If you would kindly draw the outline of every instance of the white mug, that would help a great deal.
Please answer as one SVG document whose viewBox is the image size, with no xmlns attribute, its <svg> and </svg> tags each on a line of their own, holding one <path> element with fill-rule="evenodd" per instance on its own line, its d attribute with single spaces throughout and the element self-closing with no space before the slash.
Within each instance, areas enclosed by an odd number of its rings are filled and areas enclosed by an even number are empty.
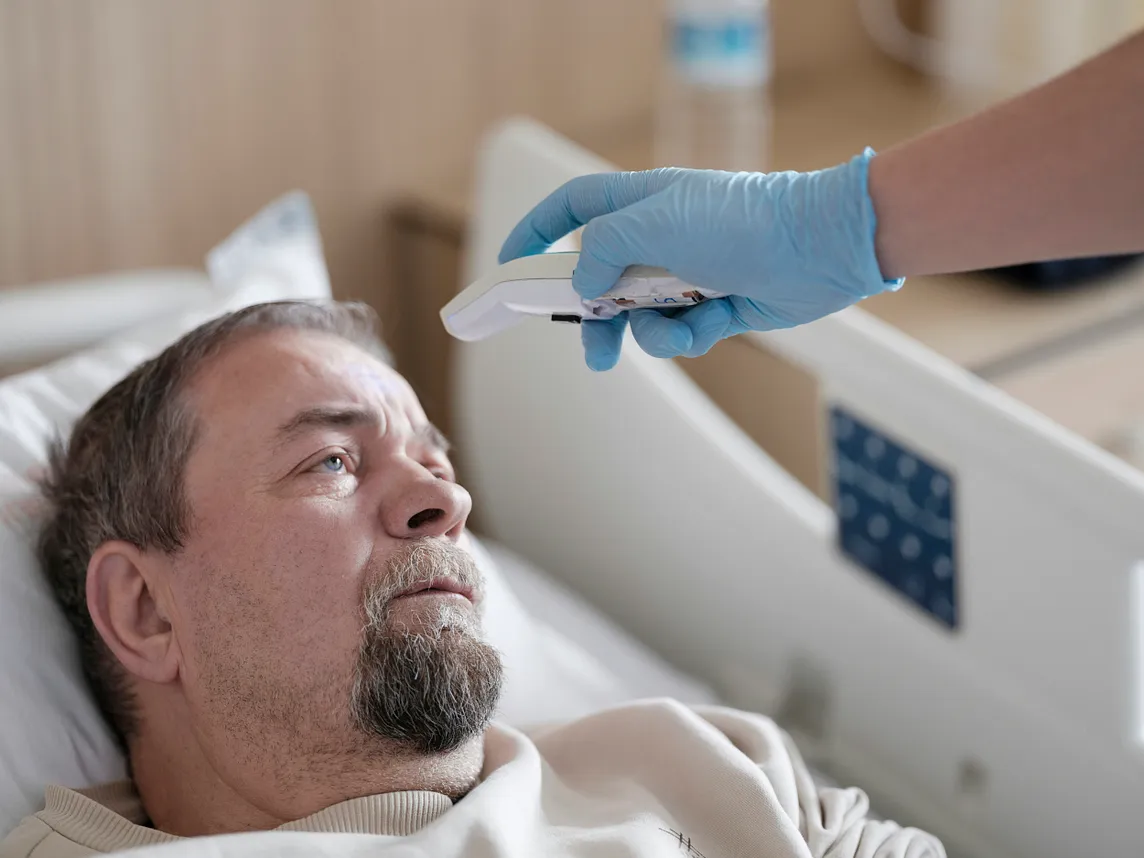
<svg viewBox="0 0 1144 858">
<path fill-rule="evenodd" d="M 985 102 L 1033 87 L 1086 59 L 1144 23 L 1144 0 L 931 0 L 935 35 L 927 36 L 913 32 L 902 22 L 895 0 L 858 0 L 863 24 L 876 44 L 886 53 L 938 79 L 952 96 Z"/>
</svg>

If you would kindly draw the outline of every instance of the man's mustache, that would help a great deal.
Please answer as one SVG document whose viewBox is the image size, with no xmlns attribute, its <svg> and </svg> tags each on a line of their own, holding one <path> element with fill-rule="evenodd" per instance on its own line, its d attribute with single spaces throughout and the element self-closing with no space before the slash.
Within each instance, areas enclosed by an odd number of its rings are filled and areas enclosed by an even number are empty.
<svg viewBox="0 0 1144 858">
<path fill-rule="evenodd" d="M 398 595 L 437 579 L 444 579 L 473 594 L 471 599 L 475 605 L 480 605 L 484 596 L 484 577 L 472 556 L 465 550 L 450 541 L 437 538 L 426 538 L 410 541 L 397 550 L 387 561 L 379 574 L 368 575 L 363 585 L 363 602 L 367 624 L 374 626 L 384 625 L 389 606 Z"/>
</svg>

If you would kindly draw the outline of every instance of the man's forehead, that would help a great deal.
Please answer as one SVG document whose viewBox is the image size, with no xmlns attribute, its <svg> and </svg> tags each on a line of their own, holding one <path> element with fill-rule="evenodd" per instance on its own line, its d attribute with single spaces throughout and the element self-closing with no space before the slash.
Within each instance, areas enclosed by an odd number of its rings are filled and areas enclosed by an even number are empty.
<svg viewBox="0 0 1144 858">
<path fill-rule="evenodd" d="M 389 398 L 401 398 L 407 396 L 410 391 L 408 384 L 396 371 L 368 355 L 366 361 L 351 361 L 344 368 L 344 377 L 349 383 L 367 391 Z"/>
<path fill-rule="evenodd" d="M 280 330 L 252 336 L 228 348 L 202 372 L 192 387 L 202 417 L 225 419 L 228 415 L 253 424 L 276 425 L 282 416 L 322 400 L 338 400 L 358 403 L 367 407 L 393 407 L 420 412 L 419 405 L 408 383 L 395 371 L 352 343 L 332 335 L 312 331 Z"/>
</svg>

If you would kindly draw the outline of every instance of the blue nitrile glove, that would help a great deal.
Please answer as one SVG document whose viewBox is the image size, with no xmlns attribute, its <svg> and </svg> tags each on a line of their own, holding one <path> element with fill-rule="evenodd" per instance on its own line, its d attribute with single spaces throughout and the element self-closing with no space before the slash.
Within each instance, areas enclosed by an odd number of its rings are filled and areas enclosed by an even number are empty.
<svg viewBox="0 0 1144 858">
<path fill-rule="evenodd" d="M 587 223 L 573 285 L 584 298 L 596 298 L 611 288 L 627 265 L 643 264 L 663 267 L 690 284 L 731 295 L 670 313 L 649 309 L 632 310 L 610 321 L 587 321 L 581 326 L 587 364 L 592 370 L 609 370 L 618 361 L 624 329 L 629 320 L 638 345 L 656 357 L 699 356 L 723 338 L 747 331 L 790 327 L 815 320 L 879 292 L 900 288 L 902 281 L 882 278 L 874 250 L 875 214 L 867 189 L 867 169 L 874 152 L 869 149 L 846 163 L 817 172 L 737 173 L 667 168 L 648 171 L 590 175 L 571 180 L 544 200 L 517 225 L 501 249 L 500 261 L 540 252 L 567 233 Z"/>
</svg>

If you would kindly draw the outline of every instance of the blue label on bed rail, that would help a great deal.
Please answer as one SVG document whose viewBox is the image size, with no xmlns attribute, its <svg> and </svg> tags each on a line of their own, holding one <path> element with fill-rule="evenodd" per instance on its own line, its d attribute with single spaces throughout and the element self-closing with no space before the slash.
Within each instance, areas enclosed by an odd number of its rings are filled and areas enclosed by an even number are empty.
<svg viewBox="0 0 1144 858">
<path fill-rule="evenodd" d="M 833 485 L 840 551 L 950 629 L 958 628 L 957 573 L 954 484 L 951 474 L 841 408 L 833 406 L 830 416 L 834 456 Z"/>
</svg>

